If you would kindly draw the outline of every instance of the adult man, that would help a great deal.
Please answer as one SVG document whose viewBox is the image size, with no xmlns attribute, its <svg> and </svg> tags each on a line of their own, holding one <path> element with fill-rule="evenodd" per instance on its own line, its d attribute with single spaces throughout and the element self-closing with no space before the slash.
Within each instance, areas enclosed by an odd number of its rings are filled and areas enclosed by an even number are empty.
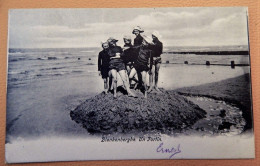
<svg viewBox="0 0 260 166">
<path fill-rule="evenodd" d="M 158 31 L 154 31 L 152 34 L 153 41 L 154 45 L 152 47 L 153 60 L 153 64 L 150 76 L 149 78 L 150 86 L 148 90 L 148 92 L 151 92 L 153 88 L 157 91 L 160 92 L 159 87 L 158 89 L 158 84 L 159 72 L 161 61 L 161 56 L 163 49 L 163 45 L 161 41 L 157 38 L 160 38 L 160 35 Z M 154 86 L 153 83 L 153 79 L 154 81 Z"/>
<path fill-rule="evenodd" d="M 102 78 L 104 81 L 104 93 L 107 94 L 109 85 L 108 81 L 109 77 L 109 64 L 110 58 L 108 54 L 108 50 L 109 46 L 107 42 L 101 42 L 103 50 L 100 53 L 99 51 L 98 60 L 98 67 L 99 75 L 103 77 Z"/>
</svg>

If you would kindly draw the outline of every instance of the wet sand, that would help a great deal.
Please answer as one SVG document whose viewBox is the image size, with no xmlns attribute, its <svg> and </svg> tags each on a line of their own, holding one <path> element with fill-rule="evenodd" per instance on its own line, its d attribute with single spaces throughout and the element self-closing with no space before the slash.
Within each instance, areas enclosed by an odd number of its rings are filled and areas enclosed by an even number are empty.
<svg viewBox="0 0 260 166">
<path fill-rule="evenodd" d="M 98 76 L 97 71 L 88 76 L 82 75 L 63 77 L 57 77 L 57 79 L 53 79 L 38 81 L 32 81 L 25 85 L 21 85 L 9 88 L 7 98 L 7 141 L 9 140 L 37 138 L 45 136 L 67 136 L 65 137 L 89 136 L 89 133 L 77 123 L 71 120 L 70 115 L 70 111 L 76 108 L 81 103 L 87 99 L 96 95 L 102 92 L 103 86 L 102 79 Z M 168 65 L 162 65 L 160 72 L 159 82 L 159 86 L 167 90 L 172 90 L 180 88 L 201 85 L 203 88 L 203 84 L 210 83 L 214 84 L 216 82 L 242 75 L 249 72 L 249 67 L 237 67 L 236 69 L 232 69 L 229 67 L 220 67 L 212 66 L 208 67 L 204 66 Z M 237 81 L 234 80 L 229 82 L 232 84 Z M 226 75 L 222 73 L 226 71 Z M 119 79 L 119 86 L 121 81 Z"/>
<path fill-rule="evenodd" d="M 175 90 L 177 92 L 184 95 L 189 96 L 196 96 L 209 97 L 213 99 L 224 101 L 233 105 L 234 105 L 242 110 L 242 114 L 246 122 L 245 130 L 251 130 L 252 128 L 252 115 L 253 117 L 251 103 L 252 103 L 251 96 L 250 74 L 244 74 L 244 75 L 236 77 L 213 83 L 205 84 L 203 85 L 184 88 L 182 88 Z"/>
<path fill-rule="evenodd" d="M 100 94 L 87 100 L 79 105 L 75 110 L 71 111 L 71 118 L 78 123 L 88 131 L 93 134 L 99 133 L 106 134 L 132 133 L 137 134 L 141 132 L 146 133 L 165 133 L 171 135 L 237 135 L 252 128 L 251 109 L 250 84 L 249 73 L 241 76 L 221 81 L 188 88 L 184 88 L 175 90 L 167 90 L 161 89 L 162 93 L 157 93 L 154 91 L 148 95 L 148 100 L 141 97 L 135 98 L 130 98 L 122 93 L 117 99 L 113 99 L 112 94 L 105 95 Z M 137 95 L 142 97 L 142 94 Z M 138 91 L 133 92 L 138 93 Z"/>
</svg>

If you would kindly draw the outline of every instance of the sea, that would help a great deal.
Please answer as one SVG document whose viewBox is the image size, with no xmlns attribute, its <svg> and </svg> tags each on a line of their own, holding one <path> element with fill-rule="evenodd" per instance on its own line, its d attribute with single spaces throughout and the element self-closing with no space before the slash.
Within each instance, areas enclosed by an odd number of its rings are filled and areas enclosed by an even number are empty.
<svg viewBox="0 0 260 166">
<path fill-rule="evenodd" d="M 97 75 L 97 68 L 98 54 L 101 48 L 44 48 L 40 49 L 9 49 L 8 58 L 8 87 L 18 85 L 31 83 L 33 81 L 37 81 L 53 79 L 57 79 L 61 78 L 65 76 L 82 76 L 86 77 L 94 75 Z M 216 55 L 182 54 L 168 54 L 167 51 L 211 51 L 213 50 L 218 51 L 222 49 L 227 50 L 244 50 L 247 48 L 245 46 L 241 46 L 236 48 L 232 47 L 226 47 L 222 48 L 216 47 L 176 47 L 172 48 L 172 47 L 165 48 L 165 53 L 161 55 L 163 64 L 167 63 L 182 64 L 186 61 L 190 64 L 197 64 L 204 65 L 208 61 L 212 64 L 217 64 L 230 65 L 231 61 L 233 61 L 237 64 L 249 65 L 249 55 Z"/>
</svg>

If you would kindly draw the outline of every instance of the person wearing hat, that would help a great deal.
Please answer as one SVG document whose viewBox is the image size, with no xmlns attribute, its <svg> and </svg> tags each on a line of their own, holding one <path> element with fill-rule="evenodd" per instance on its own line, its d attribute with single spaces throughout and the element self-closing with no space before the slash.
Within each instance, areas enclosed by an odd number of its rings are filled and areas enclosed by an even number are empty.
<svg viewBox="0 0 260 166">
<path fill-rule="evenodd" d="M 140 46 L 142 44 L 143 38 L 140 34 L 141 33 L 145 32 L 144 31 L 140 26 L 135 26 L 137 27 L 134 27 L 132 32 L 136 37 L 134 40 L 134 44 L 135 48 L 136 46 Z"/>
<path fill-rule="evenodd" d="M 108 86 L 109 72 L 109 64 L 110 58 L 108 54 L 108 52 L 109 46 L 107 42 L 101 42 L 103 50 L 100 53 L 99 51 L 98 60 L 98 67 L 99 75 L 103 77 L 102 78 L 104 81 L 104 93 L 107 94 L 109 85 Z M 112 79 L 110 79 L 109 82 L 111 82 L 110 80 Z M 110 84 L 111 86 L 111 83 Z"/>
<path fill-rule="evenodd" d="M 133 47 L 133 56 L 134 54 L 133 58 L 136 59 L 136 57 L 137 57 L 139 53 L 140 47 L 141 46 L 143 41 L 143 36 L 142 38 L 141 33 L 145 32 L 144 31 L 140 26 L 137 26 L 133 28 L 132 34 L 134 34 L 136 36 L 134 40 Z M 129 80 L 134 79 L 135 79 L 136 81 L 135 76 L 137 73 L 134 73 L 135 70 L 132 70 L 130 73 L 134 76 Z M 134 90 L 137 86 L 141 86 L 138 83 L 136 84 Z"/>
<path fill-rule="evenodd" d="M 124 36 L 123 41 L 124 39 L 124 43 L 125 43 L 123 48 L 123 52 L 122 56 L 121 56 L 125 64 L 127 72 L 128 76 L 127 74 L 128 77 L 133 67 L 134 60 L 136 59 L 136 53 L 131 42 L 131 37 L 129 36 Z M 137 84 L 138 80 L 134 77 L 130 80 L 129 79 L 130 86 L 130 88 L 132 84 L 134 88 L 134 86 L 132 83 L 131 85 L 132 81 L 135 81 Z"/>
<path fill-rule="evenodd" d="M 114 97 L 115 98 L 117 98 L 117 74 L 118 72 L 122 80 L 128 94 L 128 96 L 133 97 L 135 97 L 135 94 L 132 92 L 131 91 L 129 86 L 129 82 L 126 70 L 125 65 L 122 58 L 121 57 L 121 53 L 122 55 L 123 51 L 121 47 L 116 45 L 117 40 L 111 37 L 111 38 L 108 39 L 109 47 L 108 54 L 110 58 L 109 65 L 109 69 L 111 73 L 113 81 Z"/>
<path fill-rule="evenodd" d="M 121 56 L 126 66 L 127 72 L 129 74 L 131 70 L 133 63 L 133 45 L 131 43 L 131 37 L 129 36 L 124 36 L 123 41 L 124 39 L 124 43 L 123 52 L 122 56 Z"/>
<path fill-rule="evenodd" d="M 134 68 L 131 72 L 129 76 L 130 80 L 133 77 L 136 72 L 137 72 L 139 84 L 140 85 L 144 87 L 144 97 L 147 98 L 147 89 L 146 78 L 148 70 L 150 72 L 152 68 L 153 59 L 152 56 L 151 51 L 151 47 L 153 44 L 152 39 L 146 36 L 143 36 L 143 38 L 142 45 L 140 46 L 138 55 L 134 63 Z"/>
<path fill-rule="evenodd" d="M 161 60 L 161 56 L 163 49 L 163 45 L 161 41 L 158 39 L 161 37 L 158 31 L 154 31 L 152 34 L 153 41 L 154 45 L 152 46 L 153 64 L 150 76 L 149 78 L 149 82 L 150 86 L 148 90 L 148 92 L 151 92 L 153 88 L 156 90 L 156 91 L 161 92 L 158 87 L 159 70 L 160 68 Z M 153 82 L 154 80 L 154 84 L 153 86 Z"/>
</svg>

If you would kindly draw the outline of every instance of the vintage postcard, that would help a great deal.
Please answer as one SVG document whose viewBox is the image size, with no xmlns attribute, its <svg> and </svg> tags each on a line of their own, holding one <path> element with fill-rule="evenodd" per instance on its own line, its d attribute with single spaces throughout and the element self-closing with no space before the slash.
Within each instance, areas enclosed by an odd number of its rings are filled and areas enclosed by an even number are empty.
<svg viewBox="0 0 260 166">
<path fill-rule="evenodd" d="M 52 161 L 107 160 L 140 159 L 222 159 L 255 158 L 250 69 L 250 55 L 248 29 L 248 7 L 197 7 L 195 8 L 107 8 L 63 9 L 9 9 L 8 41 L 8 66 L 6 136 L 5 155 L 7 163 L 45 162 Z"/>
</svg>

